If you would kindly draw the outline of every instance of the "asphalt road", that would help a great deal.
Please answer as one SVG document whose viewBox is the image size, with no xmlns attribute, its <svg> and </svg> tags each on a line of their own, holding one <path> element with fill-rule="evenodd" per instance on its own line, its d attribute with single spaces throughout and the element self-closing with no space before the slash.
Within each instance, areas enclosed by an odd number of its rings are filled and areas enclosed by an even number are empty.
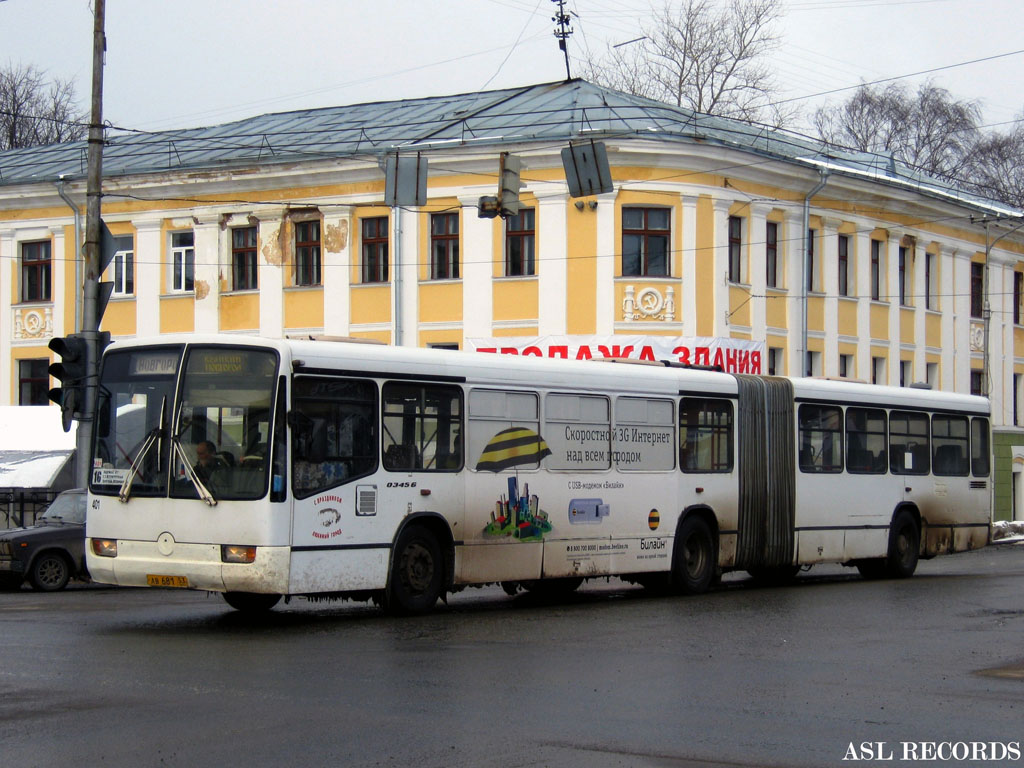
<svg viewBox="0 0 1024 768">
<path fill-rule="evenodd" d="M 1005 545 L 922 563 L 910 581 L 864 582 L 852 570 L 822 566 L 802 575 L 792 587 L 761 588 L 733 575 L 715 592 L 695 598 L 655 597 L 616 581 L 592 583 L 558 604 L 507 596 L 497 588 L 466 591 L 428 617 L 394 619 L 364 604 L 291 602 L 256 620 L 233 612 L 216 596 L 190 592 L 82 587 L 54 594 L 0 592 L 0 765 L 5 766 L 458 766 L 810 766 L 954 764 L 944 760 L 901 760 L 928 754 L 928 743 L 1020 745 L 1024 752 L 1024 546 Z M 893 757 L 892 761 L 848 759 L 855 757 Z"/>
</svg>

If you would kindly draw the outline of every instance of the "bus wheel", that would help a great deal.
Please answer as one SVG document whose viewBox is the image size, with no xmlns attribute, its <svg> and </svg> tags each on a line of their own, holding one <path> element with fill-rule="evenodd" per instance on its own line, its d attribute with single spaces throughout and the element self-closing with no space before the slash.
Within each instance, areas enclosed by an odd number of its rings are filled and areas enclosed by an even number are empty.
<svg viewBox="0 0 1024 768">
<path fill-rule="evenodd" d="M 896 515 L 890 528 L 888 552 L 886 560 L 886 574 L 892 578 L 907 578 L 913 575 L 918 563 L 920 547 L 920 532 L 914 517 L 905 509 Z"/>
<path fill-rule="evenodd" d="M 405 528 L 399 537 L 392 556 L 392 567 L 388 589 L 388 606 L 392 611 L 403 614 L 419 614 L 431 610 L 441 595 L 443 582 L 443 562 L 441 549 L 434 534 L 423 526 L 416 525 Z"/>
<path fill-rule="evenodd" d="M 685 594 L 698 594 L 708 590 L 715 577 L 716 565 L 714 538 L 706 522 L 696 515 L 691 515 L 682 522 L 677 532 L 673 554 L 672 576 L 675 589 Z"/>
<path fill-rule="evenodd" d="M 48 552 L 39 556 L 33 565 L 30 574 L 30 581 L 33 588 L 40 591 L 55 591 L 63 589 L 67 584 L 71 575 L 71 568 L 66 558 L 61 554 L 54 552 Z"/>
<path fill-rule="evenodd" d="M 223 596 L 228 605 L 239 611 L 249 613 L 267 612 L 276 605 L 280 599 L 280 595 L 242 592 L 225 592 Z"/>
</svg>

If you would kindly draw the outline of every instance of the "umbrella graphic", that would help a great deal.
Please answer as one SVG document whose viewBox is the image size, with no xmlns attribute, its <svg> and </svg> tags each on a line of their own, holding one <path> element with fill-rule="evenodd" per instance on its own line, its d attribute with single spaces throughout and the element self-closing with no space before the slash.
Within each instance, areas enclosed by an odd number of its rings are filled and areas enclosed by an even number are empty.
<svg viewBox="0 0 1024 768">
<path fill-rule="evenodd" d="M 476 466 L 476 470 L 498 472 L 511 467 L 527 464 L 535 464 L 545 457 L 551 455 L 551 451 L 538 433 L 525 427 L 513 427 L 502 431 L 493 436 L 486 446 Z"/>
</svg>

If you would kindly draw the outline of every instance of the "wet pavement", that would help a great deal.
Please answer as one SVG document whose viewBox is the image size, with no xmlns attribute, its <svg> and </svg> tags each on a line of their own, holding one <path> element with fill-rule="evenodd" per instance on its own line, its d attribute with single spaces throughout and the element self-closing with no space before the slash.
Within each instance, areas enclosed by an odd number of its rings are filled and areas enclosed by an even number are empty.
<svg viewBox="0 0 1024 768">
<path fill-rule="evenodd" d="M 467 590 L 427 617 L 394 619 L 365 604 L 293 601 L 260 618 L 245 617 L 206 593 L 79 586 L 61 593 L 0 592 L 0 764 L 15 766 L 471 766 L 841 766 L 851 745 L 880 743 L 899 759 L 908 742 L 1024 743 L 1024 546 L 1004 546 L 923 562 L 909 581 L 863 581 L 850 568 L 816 567 L 788 587 L 756 587 L 737 573 L 708 596 L 655 597 L 615 580 L 589 583 L 571 597 L 550 604 L 525 595 L 509 598 L 497 587 Z"/>
</svg>

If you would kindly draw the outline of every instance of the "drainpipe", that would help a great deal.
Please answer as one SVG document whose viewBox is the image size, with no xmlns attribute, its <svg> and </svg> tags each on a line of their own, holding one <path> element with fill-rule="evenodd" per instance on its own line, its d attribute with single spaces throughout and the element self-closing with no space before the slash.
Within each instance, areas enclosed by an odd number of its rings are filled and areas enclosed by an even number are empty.
<svg viewBox="0 0 1024 768">
<path fill-rule="evenodd" d="M 807 276 L 810 270 L 811 244 L 808 235 L 809 230 L 810 200 L 825 187 L 830 172 L 826 169 L 820 169 L 820 179 L 816 186 L 806 195 L 803 204 L 803 221 L 801 235 L 804 243 L 803 254 L 803 267 L 801 276 L 802 294 L 802 347 L 801 364 L 803 372 L 801 376 L 808 375 L 807 371 L 809 358 L 808 345 L 808 295 Z"/>
<path fill-rule="evenodd" d="M 393 303 L 394 333 L 392 342 L 394 346 L 403 346 L 403 308 L 402 293 L 403 281 L 402 246 L 401 207 L 395 205 L 392 209 L 393 241 L 393 262 L 394 268 L 393 285 Z"/>
<path fill-rule="evenodd" d="M 75 315 L 72 331 L 76 332 L 82 328 L 82 295 L 79 289 L 82 284 L 81 237 L 81 213 L 79 209 L 65 191 L 64 175 L 60 175 L 57 191 L 62 200 L 72 209 L 74 216 L 74 242 L 75 264 L 75 283 L 74 287 L 75 299 Z"/>
</svg>

